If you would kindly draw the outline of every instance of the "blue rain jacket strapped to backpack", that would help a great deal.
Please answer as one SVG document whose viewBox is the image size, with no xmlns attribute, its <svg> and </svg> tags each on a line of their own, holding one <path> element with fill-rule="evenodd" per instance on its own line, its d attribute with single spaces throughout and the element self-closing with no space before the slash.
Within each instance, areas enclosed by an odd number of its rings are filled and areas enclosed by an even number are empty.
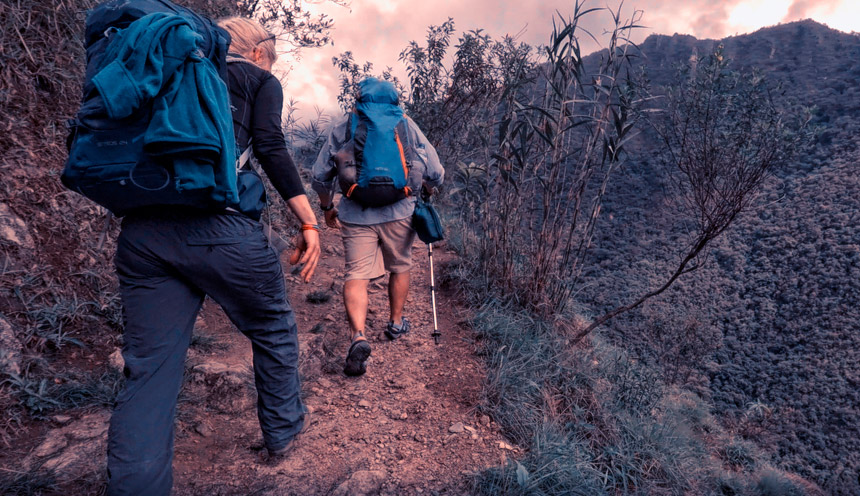
<svg viewBox="0 0 860 496">
<path fill-rule="evenodd" d="M 207 208 L 225 208 L 238 204 L 235 163 L 235 146 L 227 88 L 221 74 L 226 68 L 225 56 L 230 36 L 206 19 L 164 0 L 146 0 L 131 3 L 115 0 L 94 8 L 87 20 L 88 65 L 83 104 L 73 124 L 69 157 L 62 178 L 64 184 L 120 215 L 139 207 L 176 204 Z M 146 15 L 147 9 L 158 10 Z"/>
</svg>

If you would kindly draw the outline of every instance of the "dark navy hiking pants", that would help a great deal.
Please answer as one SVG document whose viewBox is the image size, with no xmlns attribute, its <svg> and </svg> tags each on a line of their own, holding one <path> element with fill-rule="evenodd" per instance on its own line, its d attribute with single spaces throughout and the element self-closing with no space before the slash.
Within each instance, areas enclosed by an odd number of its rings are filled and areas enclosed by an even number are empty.
<svg viewBox="0 0 860 496">
<path fill-rule="evenodd" d="M 297 330 L 293 312 L 287 300 L 283 274 L 279 259 L 264 235 L 261 224 L 241 215 L 180 212 L 171 214 L 165 213 L 129 216 L 124 219 L 115 261 L 121 289 L 125 324 L 123 355 L 127 380 L 123 391 L 119 394 L 111 420 L 108 438 L 109 494 L 168 495 L 172 486 L 173 430 L 176 403 L 183 377 L 185 358 L 196 318 L 206 294 L 221 305 L 232 322 L 251 340 L 258 401 L 258 416 L 267 448 L 284 448 L 301 429 L 304 416 L 300 395 Z"/>
</svg>

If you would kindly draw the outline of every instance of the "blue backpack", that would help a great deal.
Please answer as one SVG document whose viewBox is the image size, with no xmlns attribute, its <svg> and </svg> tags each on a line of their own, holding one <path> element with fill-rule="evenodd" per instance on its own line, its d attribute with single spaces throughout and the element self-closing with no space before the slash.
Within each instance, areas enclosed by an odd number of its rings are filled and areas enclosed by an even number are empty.
<svg viewBox="0 0 860 496">
<path fill-rule="evenodd" d="M 408 182 L 411 165 L 412 148 L 410 144 L 407 124 L 402 110 L 398 105 L 398 95 L 392 83 L 368 77 L 359 84 L 360 92 L 355 111 L 350 116 L 345 139 L 345 148 L 351 148 L 351 160 L 337 156 L 339 184 L 343 195 L 364 207 L 380 207 L 392 204 L 412 195 Z"/>
<path fill-rule="evenodd" d="M 70 131 L 67 143 L 69 154 L 61 179 L 65 186 L 87 197 L 119 216 L 137 208 L 155 205 L 185 205 L 206 208 L 223 208 L 237 204 L 234 139 L 226 82 L 226 56 L 230 41 L 229 34 L 206 18 L 167 0 L 109 0 L 89 11 L 86 22 L 85 43 L 87 62 L 82 104 L 75 119 L 69 121 Z M 141 26 L 165 25 L 151 20 L 172 21 L 183 29 L 185 44 L 196 43 L 197 49 L 185 60 L 164 60 L 161 86 L 152 87 L 153 98 L 141 98 L 137 105 L 130 104 L 121 117 L 114 117 L 102 95 L 119 77 L 105 78 L 106 69 L 117 55 L 121 43 L 130 44 L 131 35 L 150 36 Z M 182 77 L 175 74 L 192 69 L 196 75 L 205 69 L 207 77 L 197 77 L 215 96 L 197 106 L 171 105 L 172 101 L 158 101 L 169 91 L 181 90 Z M 205 136 L 212 138 L 207 143 L 194 143 L 195 139 L 171 141 L 174 122 L 189 123 L 187 137 Z M 186 112 L 171 116 L 175 120 L 160 120 L 159 110 Z M 213 64 L 204 68 L 188 66 L 204 64 Z M 223 164 L 230 164 L 232 171 L 225 168 Z"/>
</svg>

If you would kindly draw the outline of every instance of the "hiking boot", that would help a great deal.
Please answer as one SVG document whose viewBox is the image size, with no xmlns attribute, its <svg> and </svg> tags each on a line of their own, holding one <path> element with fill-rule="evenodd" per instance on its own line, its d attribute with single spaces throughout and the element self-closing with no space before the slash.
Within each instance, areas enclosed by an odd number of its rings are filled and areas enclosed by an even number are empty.
<svg viewBox="0 0 860 496">
<path fill-rule="evenodd" d="M 278 465 L 282 462 L 287 459 L 294 449 L 299 438 L 309 430 L 311 426 L 311 411 L 305 410 L 302 427 L 300 431 L 288 442 L 286 446 L 276 450 L 266 447 L 263 453 L 263 463 L 269 465 Z"/>
<path fill-rule="evenodd" d="M 366 371 L 366 360 L 371 354 L 371 348 L 369 344 L 365 339 L 353 341 L 353 342 L 348 352 L 344 369 L 345 375 L 353 377 L 363 375 Z"/>
<path fill-rule="evenodd" d="M 392 320 L 387 323 L 387 328 L 384 333 L 386 337 L 390 340 L 394 340 L 408 333 L 410 328 L 408 318 L 403 317 L 400 325 L 395 325 Z"/>
</svg>

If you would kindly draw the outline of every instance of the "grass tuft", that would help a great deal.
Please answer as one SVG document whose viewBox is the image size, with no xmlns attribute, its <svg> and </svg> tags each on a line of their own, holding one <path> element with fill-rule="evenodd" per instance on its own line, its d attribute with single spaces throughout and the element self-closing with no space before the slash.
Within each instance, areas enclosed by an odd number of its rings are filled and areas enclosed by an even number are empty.
<svg viewBox="0 0 860 496">
<path fill-rule="evenodd" d="M 31 496 L 35 496 L 44 494 L 48 492 L 58 491 L 59 487 L 53 474 L 42 470 L 33 471 L 24 473 L 10 470 L 0 472 L 0 494 L 8 495 Z"/>
<path fill-rule="evenodd" d="M 124 379 L 118 372 L 110 371 L 99 376 L 93 375 L 87 375 L 83 377 L 63 376 L 55 378 L 23 376 L 15 374 L 10 374 L 1 382 L 0 386 L 8 387 L 18 402 L 33 418 L 42 419 L 46 418 L 49 414 L 74 408 L 93 406 L 111 406 L 119 390 Z"/>
</svg>

